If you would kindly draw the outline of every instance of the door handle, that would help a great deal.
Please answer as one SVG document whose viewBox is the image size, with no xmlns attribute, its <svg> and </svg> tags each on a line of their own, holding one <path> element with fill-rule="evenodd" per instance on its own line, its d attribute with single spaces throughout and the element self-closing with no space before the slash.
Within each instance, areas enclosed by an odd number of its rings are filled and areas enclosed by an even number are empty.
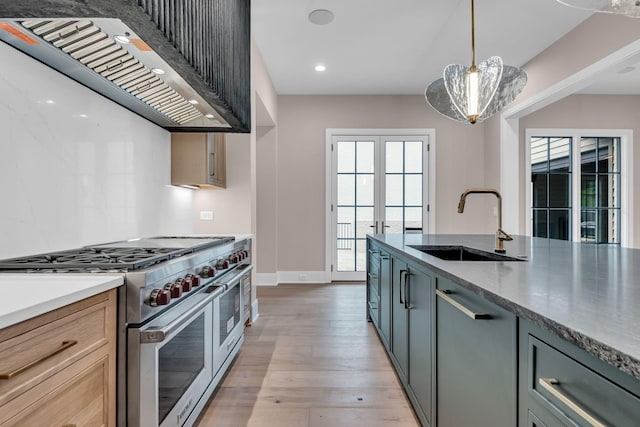
<svg viewBox="0 0 640 427">
<path fill-rule="evenodd" d="M 405 295 L 404 302 L 404 308 L 408 310 L 414 308 L 410 305 L 409 300 L 409 279 L 410 273 L 408 269 L 405 274 L 403 287 L 404 285 L 404 297 Z"/>
<path fill-rule="evenodd" d="M 539 385 L 541 386 L 577 414 L 592 427 L 604 427 L 606 426 L 588 413 L 581 407 L 554 386 L 560 385 L 560 381 L 554 378 L 538 378 Z"/>
<path fill-rule="evenodd" d="M 390 226 L 389 225 L 385 225 L 385 221 L 382 221 L 382 231 L 383 235 L 385 232 L 385 228 L 390 228 Z"/>
<path fill-rule="evenodd" d="M 375 229 L 375 234 L 378 234 L 378 222 L 376 219 L 375 224 L 376 225 L 371 225 L 368 227 L 373 228 Z"/>
<path fill-rule="evenodd" d="M 447 290 L 440 290 L 436 289 L 436 295 L 444 300 L 460 311 L 467 316 L 474 320 L 479 319 L 491 319 L 491 315 L 488 314 L 476 313 L 471 310 L 453 299 L 449 295 L 453 293 L 453 291 Z"/>
<path fill-rule="evenodd" d="M 406 278 L 404 282 L 403 281 L 403 275 L 407 275 L 407 270 L 402 269 L 404 270 L 400 270 L 399 281 L 400 282 L 399 289 L 399 303 L 402 304 L 406 309 L 406 304 L 402 296 L 404 285 L 405 282 L 406 284 Z M 406 294 L 405 297 L 406 299 Z"/>
</svg>

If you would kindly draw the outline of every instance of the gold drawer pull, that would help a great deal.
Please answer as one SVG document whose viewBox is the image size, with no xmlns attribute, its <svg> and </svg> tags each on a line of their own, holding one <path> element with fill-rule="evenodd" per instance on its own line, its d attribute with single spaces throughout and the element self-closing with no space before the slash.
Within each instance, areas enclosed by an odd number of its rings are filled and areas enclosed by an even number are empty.
<svg viewBox="0 0 640 427">
<path fill-rule="evenodd" d="M 77 344 L 79 342 L 76 340 L 65 340 L 60 347 L 24 365 L 8 373 L 0 373 L 0 380 L 6 380 L 10 379 L 19 374 L 41 363 L 63 351 Z"/>
<path fill-rule="evenodd" d="M 541 386 L 573 411 L 577 414 L 590 425 L 594 427 L 606 427 L 606 425 L 597 420 L 578 405 L 556 388 L 560 383 L 556 378 L 539 378 L 539 385 Z"/>
<path fill-rule="evenodd" d="M 450 290 L 440 290 L 436 289 L 436 295 L 472 319 L 476 320 L 479 319 L 491 319 L 491 315 L 482 313 L 476 313 L 466 307 L 453 299 L 449 295 L 455 293 Z"/>
</svg>

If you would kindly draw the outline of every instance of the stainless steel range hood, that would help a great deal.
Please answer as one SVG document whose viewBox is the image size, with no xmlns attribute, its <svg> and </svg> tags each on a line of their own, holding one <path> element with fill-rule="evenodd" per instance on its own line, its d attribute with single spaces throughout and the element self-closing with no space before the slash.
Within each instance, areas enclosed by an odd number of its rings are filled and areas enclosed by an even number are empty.
<svg viewBox="0 0 640 427">
<path fill-rule="evenodd" d="M 202 132 L 218 131 L 229 132 L 250 132 L 250 77 L 249 0 L 146 0 L 72 1 L 66 0 L 30 1 L 1 3 L 0 8 L 0 39 L 132 111 L 171 131 Z"/>
</svg>

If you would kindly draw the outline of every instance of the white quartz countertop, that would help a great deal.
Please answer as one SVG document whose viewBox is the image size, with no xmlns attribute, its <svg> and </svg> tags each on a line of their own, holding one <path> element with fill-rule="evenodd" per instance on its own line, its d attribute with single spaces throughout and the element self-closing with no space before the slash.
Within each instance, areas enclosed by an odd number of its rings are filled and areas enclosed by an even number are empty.
<svg viewBox="0 0 640 427">
<path fill-rule="evenodd" d="M 0 300 L 0 329 L 4 328 L 70 304 L 122 285 L 124 279 L 122 275 L 97 275 L 91 276 L 87 275 L 41 274 L 0 274 L 0 288 L 3 296 Z"/>
</svg>

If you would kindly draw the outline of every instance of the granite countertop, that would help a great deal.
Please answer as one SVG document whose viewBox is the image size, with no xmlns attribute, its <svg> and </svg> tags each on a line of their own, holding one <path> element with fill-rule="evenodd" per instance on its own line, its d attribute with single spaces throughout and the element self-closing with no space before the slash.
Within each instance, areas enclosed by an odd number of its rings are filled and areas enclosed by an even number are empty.
<svg viewBox="0 0 640 427">
<path fill-rule="evenodd" d="M 506 256 L 527 258 L 527 262 L 509 261 L 445 261 L 418 251 L 408 245 L 461 245 L 493 252 L 495 241 L 495 235 L 448 235 L 388 234 L 384 235 L 369 235 L 375 240 L 404 253 L 411 259 L 425 265 L 436 273 L 472 290 L 477 294 L 546 329 L 551 331 L 608 363 L 640 379 L 640 250 L 621 248 L 616 246 L 583 244 L 555 240 L 514 236 L 514 241 L 505 242 Z"/>
<path fill-rule="evenodd" d="M 0 274 L 0 290 L 11 298 L 0 298 L 0 329 L 4 328 L 78 301 L 119 286 L 123 284 L 124 275 L 100 275 L 88 276 L 74 274 L 70 275 L 58 274 L 9 274 Z"/>
</svg>

